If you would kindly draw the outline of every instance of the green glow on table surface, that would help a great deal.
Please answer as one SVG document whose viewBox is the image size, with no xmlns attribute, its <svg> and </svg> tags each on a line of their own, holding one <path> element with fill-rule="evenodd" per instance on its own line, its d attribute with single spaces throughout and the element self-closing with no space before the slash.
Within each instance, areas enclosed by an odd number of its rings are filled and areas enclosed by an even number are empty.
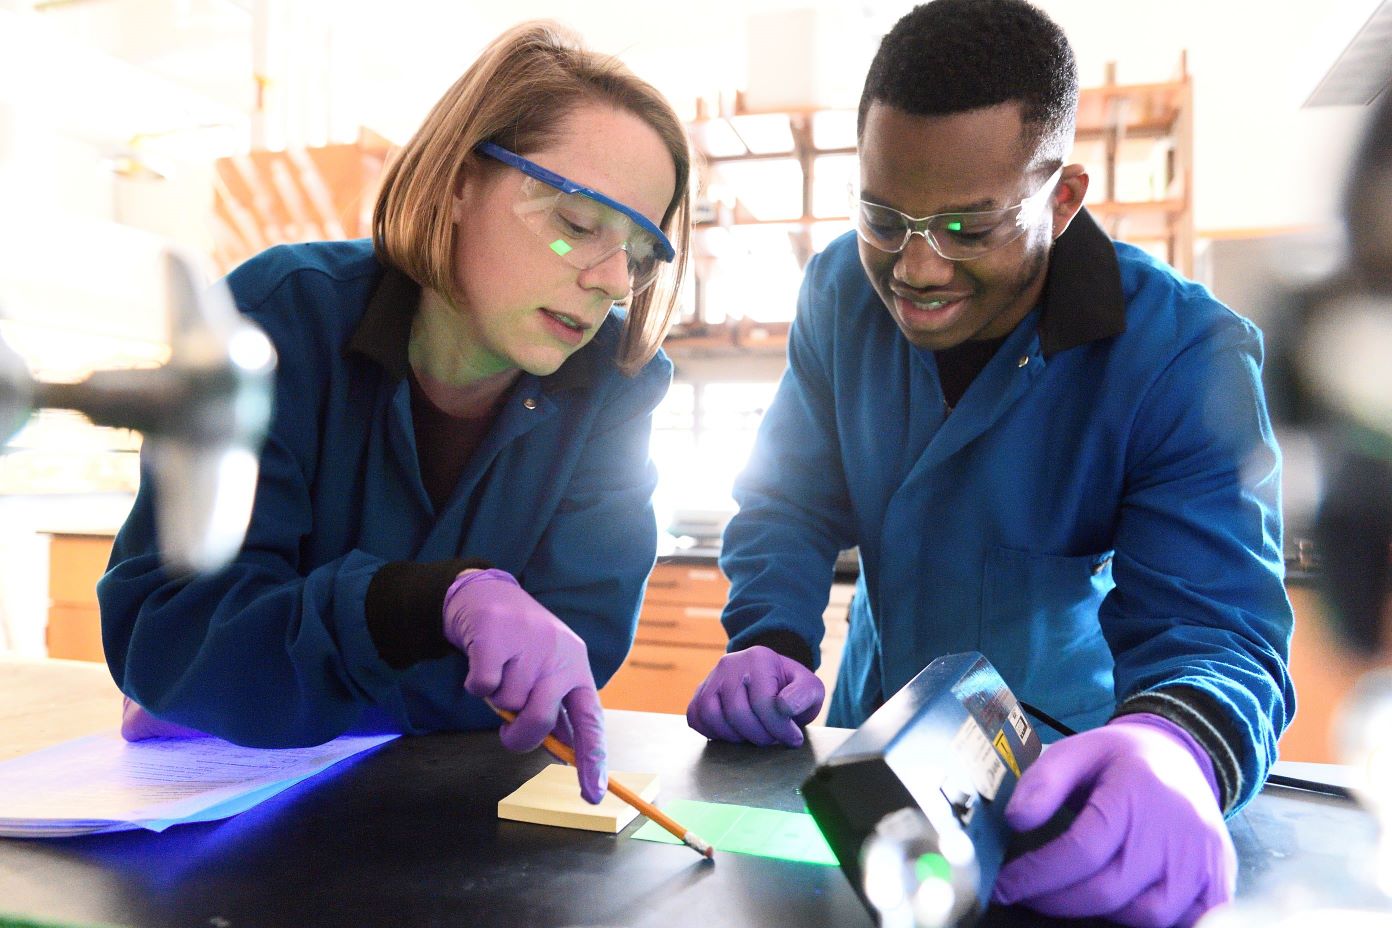
<svg viewBox="0 0 1392 928">
<path fill-rule="evenodd" d="M 728 804 L 676 799 L 661 805 L 662 811 L 720 851 L 814 864 L 836 866 L 838 862 L 810 814 L 789 812 Z M 631 836 L 637 839 L 676 844 L 681 842 L 655 823 L 647 821 Z"/>
</svg>

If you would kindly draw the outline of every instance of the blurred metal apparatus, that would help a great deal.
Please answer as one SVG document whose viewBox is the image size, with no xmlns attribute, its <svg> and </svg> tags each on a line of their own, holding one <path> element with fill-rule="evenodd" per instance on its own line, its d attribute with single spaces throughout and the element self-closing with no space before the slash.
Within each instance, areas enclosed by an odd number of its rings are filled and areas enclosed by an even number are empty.
<svg viewBox="0 0 1392 928">
<path fill-rule="evenodd" d="M 1340 463 L 1321 500 L 1315 533 L 1322 587 L 1338 642 L 1360 661 L 1384 665 L 1361 676 L 1340 709 L 1335 732 L 1340 761 L 1348 765 L 1353 793 L 1375 819 L 1376 829 L 1366 843 L 1347 847 L 1345 864 L 1336 872 L 1297 874 L 1273 885 L 1250 901 L 1214 913 L 1202 921 L 1202 928 L 1392 927 L 1392 661 L 1392 93 L 1384 92 L 1372 113 L 1345 192 L 1346 260 L 1344 268 L 1307 299 L 1295 346 L 1297 384 L 1309 400 L 1310 418 Z"/>
<path fill-rule="evenodd" d="M 938 657 L 880 707 L 803 782 L 803 798 L 851 884 L 883 928 L 958 928 L 972 924 L 985 911 L 997 874 L 1015 840 L 1004 819 L 1004 809 L 1022 772 L 1041 754 L 1042 742 L 998 672 L 980 653 L 968 652 Z"/>
<path fill-rule="evenodd" d="M 931 803 L 925 808 L 906 807 L 883 817 L 861 847 L 862 892 L 877 913 L 883 928 L 943 928 L 968 924 L 977 916 L 980 870 L 971 840 L 957 822 L 945 798 L 939 803 Z"/>
<path fill-rule="evenodd" d="M 1341 640 L 1354 649 L 1392 652 L 1392 629 L 1388 629 L 1392 584 L 1392 188 L 1392 93 L 1384 93 L 1371 114 L 1345 193 L 1346 266 L 1308 311 L 1298 345 L 1298 374 L 1303 388 L 1312 396 L 1329 443 L 1337 445 L 1341 469 L 1321 505 L 1316 534 L 1327 579 L 1325 590 Z"/>
<path fill-rule="evenodd" d="M 1341 707 L 1335 733 L 1341 761 L 1350 766 L 1355 794 L 1378 821 L 1377 846 L 1350 871 L 1357 884 L 1358 911 L 1375 912 L 1392 925 L 1392 746 L 1388 739 L 1392 726 L 1392 359 L 1392 164 L 1392 93 L 1384 92 L 1371 114 L 1344 194 L 1348 267 L 1307 322 L 1300 346 L 1301 376 L 1327 413 L 1329 431 L 1340 442 L 1343 460 L 1339 476 L 1322 500 L 1316 531 L 1323 566 L 1324 590 L 1341 640 L 1352 653 L 1387 665 L 1361 677 Z"/>
<path fill-rule="evenodd" d="M 34 409 L 57 408 L 79 411 L 96 425 L 138 430 L 144 435 L 143 478 L 153 482 L 161 556 L 173 571 L 209 572 L 220 568 L 237 553 L 245 536 L 257 479 L 258 455 L 271 419 L 276 352 L 264 332 L 238 312 L 224 283 L 204 287 L 192 260 L 171 250 L 165 257 L 170 326 L 170 359 L 164 366 L 148 369 L 101 370 L 76 383 L 47 383 L 34 380 L 22 360 L 0 338 L 0 444 L 8 440 Z"/>
</svg>

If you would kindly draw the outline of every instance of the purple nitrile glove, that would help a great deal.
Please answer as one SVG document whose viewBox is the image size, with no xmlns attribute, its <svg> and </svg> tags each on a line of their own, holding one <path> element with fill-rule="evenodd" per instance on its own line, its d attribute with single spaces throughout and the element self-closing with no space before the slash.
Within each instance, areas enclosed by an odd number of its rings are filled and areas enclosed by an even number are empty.
<svg viewBox="0 0 1392 928">
<path fill-rule="evenodd" d="M 802 745 L 804 736 L 799 726 L 810 723 L 819 713 L 825 695 L 824 686 L 812 671 L 796 661 L 762 645 L 724 655 L 696 691 L 686 711 L 690 727 L 710 739 L 737 742 L 749 742 L 763 746 L 779 743 L 794 747 Z"/>
<path fill-rule="evenodd" d="M 443 606 L 445 639 L 468 656 L 470 667 L 464 686 L 468 692 L 516 714 L 515 720 L 502 726 L 499 739 L 511 751 L 528 751 L 536 748 L 549 733 L 574 748 L 581 795 L 592 804 L 600 802 L 607 787 L 606 758 L 602 711 L 583 639 L 520 587 L 515 579 L 504 570 L 466 570 L 448 587 Z"/>
<path fill-rule="evenodd" d="M 1123 924 L 1151 928 L 1191 925 L 1210 909 L 1232 898 L 1235 886 L 1236 854 L 1219 806 L 1218 793 L 1210 756 L 1183 728 L 1157 715 L 1139 713 L 1121 716 L 1105 726 L 1065 738 L 1051 747 L 1023 774 L 1005 811 L 1011 828 L 1028 831 L 1045 823 L 1072 795 L 1086 794 L 1085 805 L 1063 835 L 1005 865 L 994 887 L 994 902 L 1020 905 L 1054 917 L 1103 916 Z"/>
<path fill-rule="evenodd" d="M 128 697 L 124 695 L 121 728 L 121 735 L 127 742 L 132 742 L 158 738 L 184 739 L 206 737 L 205 733 L 174 723 L 158 719 Z"/>
</svg>

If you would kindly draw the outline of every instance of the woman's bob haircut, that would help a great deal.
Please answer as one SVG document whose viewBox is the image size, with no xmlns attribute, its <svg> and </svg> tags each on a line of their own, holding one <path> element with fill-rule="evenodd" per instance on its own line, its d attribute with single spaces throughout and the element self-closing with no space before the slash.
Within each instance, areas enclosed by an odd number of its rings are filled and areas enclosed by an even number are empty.
<svg viewBox="0 0 1392 928">
<path fill-rule="evenodd" d="M 675 168 L 676 186 L 660 224 L 676 250 L 676 259 L 654 284 L 631 299 L 616 362 L 628 376 L 638 372 L 657 352 L 672 323 L 680 284 L 686 270 L 691 224 L 691 153 L 683 125 L 665 98 L 616 59 L 586 50 L 575 35 L 552 22 L 538 21 L 517 25 L 495 39 L 434 106 L 419 129 L 397 154 L 385 172 L 373 215 L 373 242 L 380 259 L 404 272 L 421 285 L 447 295 L 455 291 L 453 255 L 457 231 L 451 216 L 451 200 L 467 176 L 480 172 L 484 159 L 473 150 L 487 140 L 524 155 L 548 146 L 566 116 L 584 104 L 605 104 L 636 115 L 655 130 L 669 151 Z"/>
</svg>

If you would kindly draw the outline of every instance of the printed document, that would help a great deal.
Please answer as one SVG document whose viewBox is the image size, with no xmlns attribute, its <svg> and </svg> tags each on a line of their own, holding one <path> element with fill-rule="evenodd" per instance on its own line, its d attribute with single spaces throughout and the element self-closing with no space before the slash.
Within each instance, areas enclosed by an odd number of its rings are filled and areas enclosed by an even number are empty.
<svg viewBox="0 0 1392 928">
<path fill-rule="evenodd" d="M 54 837 L 143 828 L 158 832 L 179 823 L 215 820 L 237 814 L 340 761 L 391 740 L 398 735 L 344 736 L 314 748 L 264 749 L 240 747 L 211 736 L 188 739 L 158 739 L 129 743 L 113 730 L 72 740 L 0 763 L 0 837 Z"/>
</svg>

